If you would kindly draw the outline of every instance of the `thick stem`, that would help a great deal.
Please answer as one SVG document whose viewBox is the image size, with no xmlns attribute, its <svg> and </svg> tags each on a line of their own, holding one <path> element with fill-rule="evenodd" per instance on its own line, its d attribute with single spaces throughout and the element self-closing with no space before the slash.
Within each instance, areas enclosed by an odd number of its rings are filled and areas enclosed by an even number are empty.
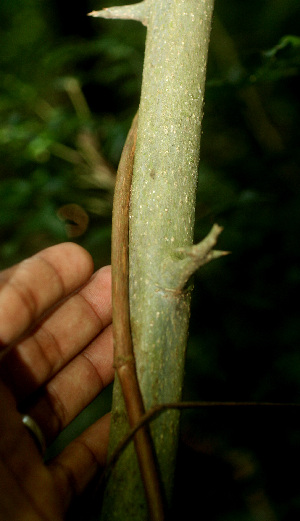
<svg viewBox="0 0 300 521">
<path fill-rule="evenodd" d="M 191 288 L 177 290 L 179 280 L 170 287 L 169 282 L 168 259 L 171 263 L 178 248 L 190 248 L 193 241 L 195 197 L 197 181 L 206 67 L 213 1 L 195 1 L 169 0 L 153 4 L 148 26 L 144 70 L 131 198 L 130 241 L 130 296 L 132 319 L 131 323 L 139 379 L 146 409 L 165 402 L 179 401 L 181 397 L 189 319 Z M 177 411 L 169 411 L 151 427 L 167 498 L 170 500 L 176 459 L 179 416 Z"/>
<path fill-rule="evenodd" d="M 158 404 L 180 401 L 181 396 L 190 307 L 190 288 L 175 290 L 168 285 L 168 274 L 162 267 L 176 257 L 177 248 L 191 248 L 193 239 L 195 196 L 197 180 L 206 66 L 213 4 L 213 0 L 146 0 L 147 12 L 147 35 L 144 70 L 131 198 L 130 225 L 130 296 L 131 326 L 138 377 L 146 410 Z M 117 520 L 143 521 L 148 518 L 147 507 L 133 447 L 129 445 L 118 460 L 111 474 L 104 498 L 103 520 Z M 170 409 L 153 424 L 151 429 L 158 459 L 160 472 L 168 501 L 171 497 L 177 447 L 179 412 Z M 128 430 L 128 426 L 122 391 L 117 379 L 114 389 L 110 450 L 111 454 Z"/>
</svg>

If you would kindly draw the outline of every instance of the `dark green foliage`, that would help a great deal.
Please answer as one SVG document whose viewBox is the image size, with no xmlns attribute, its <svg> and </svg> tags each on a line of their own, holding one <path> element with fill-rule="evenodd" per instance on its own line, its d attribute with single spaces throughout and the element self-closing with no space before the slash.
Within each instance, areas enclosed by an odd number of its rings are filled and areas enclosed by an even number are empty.
<svg viewBox="0 0 300 521">
<path fill-rule="evenodd" d="M 299 120 L 299 73 L 300 53 L 298 0 L 216 2 L 216 21 L 213 27 L 202 137 L 195 236 L 199 241 L 215 221 L 225 226 L 218 248 L 232 251 L 230 256 L 206 266 L 196 275 L 186 373 L 185 397 L 189 399 L 219 400 L 300 401 L 300 335 L 298 306 L 300 279 L 299 225 L 300 221 Z M 96 266 L 109 262 L 112 185 L 106 186 L 82 151 L 79 137 L 86 134 L 112 168 L 116 168 L 130 121 L 138 105 L 143 57 L 145 29 L 134 22 L 99 21 L 86 18 L 84 13 L 116 2 L 84 2 L 67 7 L 62 2 L 30 0 L 2 0 L 0 7 L 0 159 L 0 268 L 8 266 L 48 245 L 67 240 L 64 227 L 55 214 L 59 207 L 71 201 L 81 205 L 89 212 L 91 224 L 87 232 L 77 240 L 93 254 Z M 255 521 L 259 519 L 285 521 L 297 519 L 300 513 L 299 479 L 292 476 L 299 453 L 300 434 L 298 416 L 289 410 L 245 411 L 226 409 L 184 413 L 183 419 L 174 510 L 184 518 L 198 518 L 207 521 Z M 76 78 L 91 112 L 80 98 L 78 106 L 70 93 L 70 78 Z"/>
<path fill-rule="evenodd" d="M 10 265 L 46 246 L 68 239 L 56 212 L 61 205 L 72 202 L 80 204 L 90 213 L 91 224 L 87 233 L 78 241 L 94 254 L 96 265 L 109 262 L 110 217 L 112 200 L 113 172 L 108 185 L 80 145 L 80 136 L 88 134 L 89 143 L 112 165 L 111 172 L 116 168 L 131 117 L 138 104 L 143 57 L 141 44 L 144 29 L 123 37 L 120 27 L 112 32 L 107 29 L 99 31 L 86 15 L 89 9 L 87 4 L 84 14 L 83 30 L 89 20 L 88 38 L 83 36 L 84 32 L 72 33 L 76 12 L 70 15 L 66 32 L 71 34 L 57 33 L 57 27 L 67 13 L 58 9 L 53 11 L 53 2 L 40 3 L 33 0 L 24 4 L 20 2 L 2 3 L 0 9 L 1 53 L 0 103 L 1 125 L 0 134 L 1 180 L 0 235 L 0 268 Z M 98 251 L 104 252 L 101 259 Z"/>
</svg>

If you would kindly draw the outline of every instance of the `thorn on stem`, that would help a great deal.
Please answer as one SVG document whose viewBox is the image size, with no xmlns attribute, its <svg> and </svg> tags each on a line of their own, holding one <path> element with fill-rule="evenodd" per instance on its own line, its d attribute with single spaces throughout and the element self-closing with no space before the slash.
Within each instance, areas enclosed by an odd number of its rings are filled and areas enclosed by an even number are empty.
<svg viewBox="0 0 300 521">
<path fill-rule="evenodd" d="M 143 1 L 136 4 L 120 6 L 105 8 L 101 10 L 88 13 L 88 16 L 103 18 L 108 19 L 124 19 L 140 21 L 143 25 L 147 25 L 148 19 L 148 7 L 147 0 L 143 0 Z"/>
</svg>

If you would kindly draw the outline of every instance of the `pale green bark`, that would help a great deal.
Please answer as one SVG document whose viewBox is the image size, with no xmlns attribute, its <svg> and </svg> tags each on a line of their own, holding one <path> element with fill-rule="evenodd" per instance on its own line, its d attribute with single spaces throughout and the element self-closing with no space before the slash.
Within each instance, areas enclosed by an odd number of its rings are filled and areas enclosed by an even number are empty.
<svg viewBox="0 0 300 521">
<path fill-rule="evenodd" d="M 196 251 L 191 249 L 193 238 L 195 198 L 197 179 L 206 66 L 213 5 L 213 0 L 146 0 L 140 4 L 114 8 L 93 15 L 137 19 L 148 25 L 138 131 L 132 188 L 130 227 L 130 298 L 132 331 L 138 374 L 146 409 L 154 404 L 179 401 L 181 396 L 190 307 L 190 289 L 183 286 L 196 266 L 195 259 Z M 132 443 L 124 452 L 111 474 L 104 498 L 102 520 L 142 521 L 147 519 L 147 509 Z M 170 501 L 177 445 L 178 425 L 178 412 L 168 411 L 152 423 L 152 430 L 167 501 Z M 110 452 L 111 453 L 128 428 L 120 388 L 115 382 Z"/>
</svg>

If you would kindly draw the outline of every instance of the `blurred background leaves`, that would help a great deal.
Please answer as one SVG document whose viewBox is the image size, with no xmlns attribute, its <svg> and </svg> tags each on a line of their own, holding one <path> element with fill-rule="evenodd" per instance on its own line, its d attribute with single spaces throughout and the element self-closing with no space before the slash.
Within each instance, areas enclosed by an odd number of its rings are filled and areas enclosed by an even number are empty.
<svg viewBox="0 0 300 521">
<path fill-rule="evenodd" d="M 187 358 L 184 398 L 200 400 L 244 400 L 290 402 L 300 402 L 300 337 L 299 314 L 300 258 L 299 237 L 300 209 L 299 122 L 300 8 L 298 0 L 217 0 L 210 48 L 196 213 L 195 238 L 199 241 L 215 221 L 225 227 L 218 247 L 233 252 L 230 256 L 206 266 L 196 274 Z M 60 208 L 70 204 L 80 205 L 90 218 L 87 231 L 74 240 L 90 251 L 97 267 L 110 262 L 111 207 L 115 172 L 128 128 L 138 106 L 142 74 L 145 28 L 134 22 L 94 20 L 86 16 L 89 11 L 122 2 L 84 0 L 77 4 L 55 0 L 2 0 L 0 7 L 0 200 L 0 268 L 4 268 L 49 245 L 69 240 L 64 222 L 56 215 Z M 300 516 L 300 500 L 298 470 L 300 435 L 299 414 L 291 409 L 274 409 L 267 411 L 251 409 L 190 411 L 183 414 L 174 505 L 174 518 L 189 517 L 212 521 L 290 521 Z M 110 393 L 109 389 L 101 403 L 99 398 L 69 430 L 53 450 L 59 450 L 63 443 L 109 407 Z"/>
</svg>

